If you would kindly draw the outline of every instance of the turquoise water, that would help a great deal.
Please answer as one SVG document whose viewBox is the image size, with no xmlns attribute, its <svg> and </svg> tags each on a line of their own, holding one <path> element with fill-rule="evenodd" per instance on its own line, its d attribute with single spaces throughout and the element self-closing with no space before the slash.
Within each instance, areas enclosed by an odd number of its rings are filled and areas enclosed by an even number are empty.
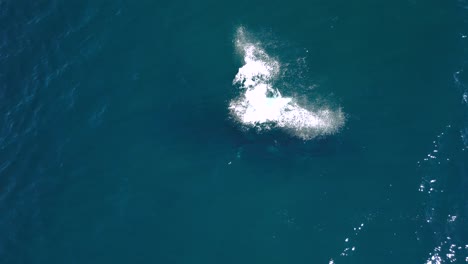
<svg viewBox="0 0 468 264">
<path fill-rule="evenodd" d="M 464 1 L 274 1 L 65 1 L 7 1 L 0 1 L 0 235 L 0 263 L 367 263 L 466 263 L 468 255 L 468 121 L 466 60 L 468 56 L 468 4 Z M 343 112 L 345 120 L 339 129 L 304 140 L 291 126 L 266 128 L 267 124 L 252 128 L 237 120 L 230 110 L 230 103 L 246 91 L 232 82 L 245 63 L 245 56 L 235 47 L 240 27 L 246 31 L 250 43 L 282 66 L 270 85 L 311 113 L 326 108 Z"/>
</svg>

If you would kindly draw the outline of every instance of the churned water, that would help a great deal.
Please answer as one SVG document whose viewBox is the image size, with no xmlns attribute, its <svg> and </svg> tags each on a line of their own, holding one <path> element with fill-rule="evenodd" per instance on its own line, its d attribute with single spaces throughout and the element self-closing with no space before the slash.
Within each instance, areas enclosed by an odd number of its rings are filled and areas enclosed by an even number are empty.
<svg viewBox="0 0 468 264">
<path fill-rule="evenodd" d="M 292 1 L 108 1 L 5 0 L 0 3 L 0 263 L 298 263 L 420 263 L 468 263 L 468 68 L 468 2 L 463 0 L 347 1 L 338 0 Z"/>
</svg>

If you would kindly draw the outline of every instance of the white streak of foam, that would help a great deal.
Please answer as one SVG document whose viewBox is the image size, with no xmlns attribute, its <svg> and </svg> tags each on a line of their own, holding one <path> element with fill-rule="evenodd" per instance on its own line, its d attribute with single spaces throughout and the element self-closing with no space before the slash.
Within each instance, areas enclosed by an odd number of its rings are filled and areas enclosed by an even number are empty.
<svg viewBox="0 0 468 264">
<path fill-rule="evenodd" d="M 337 130 L 344 124 L 344 116 L 340 110 L 334 111 L 327 109 L 320 109 L 313 111 L 298 105 L 292 97 L 283 97 L 278 89 L 272 87 L 273 82 L 280 71 L 280 63 L 272 58 L 257 44 L 248 41 L 243 28 L 237 30 L 236 44 L 236 48 L 243 57 L 244 61 L 244 65 L 240 68 L 232 84 L 239 85 L 243 93 L 237 98 L 231 101 L 229 107 L 232 115 L 238 120 L 245 125 L 259 129 L 268 129 L 274 126 L 287 129 L 297 136 L 303 139 L 309 139 L 319 135 L 331 134 Z"/>
</svg>

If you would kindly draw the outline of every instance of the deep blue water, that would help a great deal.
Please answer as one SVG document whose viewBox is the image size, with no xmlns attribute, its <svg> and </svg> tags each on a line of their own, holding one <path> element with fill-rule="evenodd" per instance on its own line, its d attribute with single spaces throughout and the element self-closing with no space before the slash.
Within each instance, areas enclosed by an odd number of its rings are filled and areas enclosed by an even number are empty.
<svg viewBox="0 0 468 264">
<path fill-rule="evenodd" d="M 466 263 L 468 259 L 468 58 L 468 3 L 462 0 L 352 1 L 327 0 L 301 1 L 106 1 L 0 0 L 0 263 L 361 263 Z M 282 62 L 284 72 L 276 83 L 283 94 L 299 96 L 301 100 L 343 109 L 347 120 L 339 132 L 304 141 L 281 129 L 258 133 L 255 129 L 247 130 L 231 117 L 228 103 L 240 93 L 232 81 L 244 63 L 235 48 L 235 33 L 243 26 L 270 56 Z"/>
</svg>

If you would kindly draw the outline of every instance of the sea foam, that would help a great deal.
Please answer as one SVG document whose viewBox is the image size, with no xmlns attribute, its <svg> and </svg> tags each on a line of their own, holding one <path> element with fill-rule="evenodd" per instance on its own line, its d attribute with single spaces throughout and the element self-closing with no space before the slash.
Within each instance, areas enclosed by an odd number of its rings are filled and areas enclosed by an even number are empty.
<svg viewBox="0 0 468 264">
<path fill-rule="evenodd" d="M 282 69 L 280 62 L 267 54 L 261 47 L 261 43 L 250 41 L 244 28 L 240 27 L 236 33 L 235 44 L 237 52 L 243 57 L 244 64 L 238 71 L 232 83 L 241 90 L 238 97 L 232 100 L 229 105 L 229 109 L 232 116 L 243 125 L 247 127 L 255 128 L 260 131 L 275 128 L 281 128 L 295 136 L 305 140 L 311 139 L 317 136 L 324 135 L 329 135 L 338 131 L 344 124 L 345 118 L 343 112 L 339 109 L 333 110 L 325 106 L 317 107 L 312 105 L 300 106 L 295 98 L 282 96 L 278 88 L 273 85 L 280 75 Z"/>
</svg>

